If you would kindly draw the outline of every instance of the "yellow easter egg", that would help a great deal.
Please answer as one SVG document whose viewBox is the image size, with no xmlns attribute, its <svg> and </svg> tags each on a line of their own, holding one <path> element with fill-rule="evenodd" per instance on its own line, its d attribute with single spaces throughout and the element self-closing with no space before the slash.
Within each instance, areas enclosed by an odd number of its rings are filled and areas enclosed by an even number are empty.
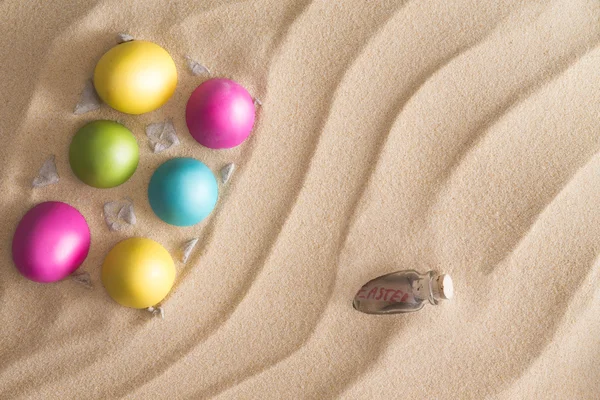
<svg viewBox="0 0 600 400">
<path fill-rule="evenodd" d="M 112 48 L 102 56 L 95 68 L 93 80 L 96 91 L 102 100 L 114 109 L 129 114 L 140 114 L 156 110 L 166 103 L 173 94 L 177 84 L 177 72 L 175 64 L 168 52 L 157 44 L 147 41 L 135 40 L 122 43 Z"/>
<path fill-rule="evenodd" d="M 146 238 L 134 237 L 122 241 L 113 247 L 104 260 L 101 276 L 102 282 L 108 293 L 115 301 L 124 306 L 135 308 L 145 308 L 154 306 L 165 298 L 173 286 L 175 275 L 175 267 L 169 252 L 157 242 Z"/>
</svg>

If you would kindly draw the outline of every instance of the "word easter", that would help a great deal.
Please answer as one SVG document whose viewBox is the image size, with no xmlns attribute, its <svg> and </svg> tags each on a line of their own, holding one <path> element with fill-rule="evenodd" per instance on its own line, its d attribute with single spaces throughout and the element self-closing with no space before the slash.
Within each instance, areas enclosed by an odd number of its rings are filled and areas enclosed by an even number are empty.
<svg viewBox="0 0 600 400">
<path fill-rule="evenodd" d="M 396 301 L 404 302 L 408 299 L 409 295 L 401 290 L 391 289 L 375 286 L 365 295 L 365 292 L 367 292 L 367 288 L 362 287 L 357 295 L 357 298 L 362 299 L 370 299 L 386 301 L 391 302 L 398 302 Z"/>
</svg>

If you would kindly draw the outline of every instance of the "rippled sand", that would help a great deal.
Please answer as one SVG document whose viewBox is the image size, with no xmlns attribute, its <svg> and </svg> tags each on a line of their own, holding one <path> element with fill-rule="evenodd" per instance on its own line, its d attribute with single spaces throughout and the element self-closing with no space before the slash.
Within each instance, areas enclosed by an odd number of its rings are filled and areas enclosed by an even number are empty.
<svg viewBox="0 0 600 400">
<path fill-rule="evenodd" d="M 600 5 L 597 0 L 515 1 L 448 0 L 374 1 L 120 1 L 5 1 L 1 3 L 0 46 L 3 56 L 0 66 L 1 203 L 0 278 L 0 398 L 79 399 L 129 398 L 134 399 L 328 399 L 435 399 L 595 399 L 600 394 L 600 155 Z M 179 67 L 180 83 L 176 94 L 163 109 L 136 118 L 105 108 L 75 117 L 72 111 L 97 59 L 114 44 L 118 31 L 157 42 L 170 51 Z M 92 229 L 92 250 L 82 269 L 90 273 L 96 287 L 90 291 L 72 281 L 41 285 L 24 280 L 12 266 L 9 243 L 19 218 L 33 205 L 44 200 L 63 200 L 82 210 Z M 109 298 L 99 282 L 101 259 L 116 242 L 132 235 L 148 236 L 164 244 L 173 254 L 184 240 L 201 237 L 189 264 L 179 265 L 176 287 L 164 304 L 166 320 L 152 319 L 145 313 L 120 307 Z M 186 70 L 186 54 L 209 66 L 213 76 L 227 76 L 240 82 L 263 103 L 252 138 L 237 149 L 213 152 L 198 145 L 187 132 L 183 113 L 188 95 L 206 77 L 194 77 Z M 186 229 L 167 226 L 154 216 L 145 197 L 149 177 L 158 165 L 173 156 L 194 156 L 217 172 L 228 161 L 239 165 L 210 220 Z M 67 152 L 71 137 L 86 121 L 102 118 L 119 120 L 133 130 L 142 149 L 139 169 L 131 180 L 118 188 L 97 191 L 78 182 L 68 167 Z M 457 295 L 453 301 L 406 316 L 372 317 L 353 311 L 351 301 L 359 286 L 377 275 L 403 268 L 439 269 L 454 276 Z M 109 232 L 102 219 L 102 203 L 128 196 L 134 200 L 139 224 L 126 232 Z M 183 145 L 155 156 L 147 145 L 144 125 L 172 117 Z M 48 155 L 55 154 L 61 181 L 56 185 L 31 191 L 31 181 Z"/>
</svg>

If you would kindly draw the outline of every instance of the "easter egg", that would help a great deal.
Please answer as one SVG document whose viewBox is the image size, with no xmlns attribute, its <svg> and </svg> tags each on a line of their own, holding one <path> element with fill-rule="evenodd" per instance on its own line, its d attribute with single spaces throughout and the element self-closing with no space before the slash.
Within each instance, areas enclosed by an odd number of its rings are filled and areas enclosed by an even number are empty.
<svg viewBox="0 0 600 400">
<path fill-rule="evenodd" d="M 150 239 L 138 237 L 134 237 L 121 241 L 112 248 L 103 262 L 101 274 L 102 283 L 110 296 L 118 303 L 126 307 L 139 308 L 146 308 L 155 305 L 164 299 L 171 289 L 175 278 L 175 267 L 172 259 L 168 251 L 158 243 Z"/>
<path fill-rule="evenodd" d="M 117 45 L 104 54 L 96 65 L 93 78 L 94 86 L 100 98 L 111 107 L 119 111 L 129 114 L 141 114 L 156 110 L 166 103 L 173 94 L 177 84 L 177 70 L 173 60 L 167 51 L 155 43 L 144 41 L 134 40 Z"/>
<path fill-rule="evenodd" d="M 128 180 L 136 170 L 139 159 L 139 149 L 135 138 L 131 131 L 117 122 L 104 120 L 97 120 L 87 124 L 80 129 L 73 138 L 69 150 L 69 162 L 74 173 L 80 180 L 89 185 L 98 188 L 109 188 L 117 186 Z"/>
<path fill-rule="evenodd" d="M 151 178 L 148 189 L 148 196 L 151 207 L 158 217 L 169 224 L 179 226 L 191 226 L 201 221 L 209 215 L 215 207 L 218 197 L 218 187 L 216 179 L 211 170 L 204 163 L 192 158 L 175 158 L 165 162 L 156 170 Z"/>
<path fill-rule="evenodd" d="M 91 240 L 89 227 L 85 219 L 79 211 L 66 203 L 58 202 L 45 202 L 37 205 L 28 211 L 23 217 L 19 223 L 14 234 L 12 244 L 12 258 L 17 269 L 25 278 L 38 282 L 53 282 L 63 279 L 75 271 L 84 261 L 88 254 Z"/>
<path fill-rule="evenodd" d="M 234 81 L 226 79 L 210 79 L 196 88 L 189 99 L 186 108 L 186 122 L 189 130 L 194 139 L 204 146 L 213 149 L 231 148 L 240 144 L 250 135 L 255 119 L 255 107 L 252 98 L 246 89 Z"/>
</svg>

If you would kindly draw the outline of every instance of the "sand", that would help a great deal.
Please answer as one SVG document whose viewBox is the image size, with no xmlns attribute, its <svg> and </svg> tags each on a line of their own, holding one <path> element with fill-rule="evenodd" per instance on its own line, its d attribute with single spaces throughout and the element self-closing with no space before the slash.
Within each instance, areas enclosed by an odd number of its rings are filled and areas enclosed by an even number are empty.
<svg viewBox="0 0 600 400">
<path fill-rule="evenodd" d="M 1 4 L 0 129 L 1 206 L 0 225 L 0 398 L 65 399 L 330 399 L 536 399 L 597 399 L 600 395 L 600 172 L 600 5 L 596 0 L 302 1 L 43 1 L 4 0 Z M 176 94 L 162 109 L 140 116 L 126 116 L 106 107 L 78 116 L 72 112 L 98 58 L 114 45 L 119 31 L 159 43 L 173 55 L 180 77 Z M 12 265 L 10 247 L 15 226 L 30 206 L 48 199 L 68 202 L 85 214 L 92 231 L 92 251 L 81 268 L 92 276 L 92 291 L 72 280 L 41 285 L 23 279 Z M 197 236 L 200 240 L 187 264 L 177 264 L 176 286 L 164 303 L 164 321 L 145 312 L 121 307 L 109 298 L 99 279 L 102 260 L 114 243 L 135 235 L 157 239 L 175 256 L 180 245 Z M 210 68 L 211 76 L 235 78 L 263 103 L 251 139 L 234 150 L 214 151 L 199 146 L 188 133 L 184 122 L 184 104 L 193 89 L 209 77 L 190 74 L 185 55 Z M 167 226 L 152 213 L 145 194 L 153 169 L 173 156 L 196 156 L 216 172 L 232 161 L 237 167 L 211 217 L 194 228 Z M 133 130 L 141 149 L 139 169 L 130 181 L 114 189 L 92 189 L 77 180 L 68 166 L 69 141 L 80 126 L 93 119 L 114 119 Z M 455 280 L 456 299 L 414 314 L 380 317 L 360 314 L 350 306 L 355 292 L 369 279 L 396 270 L 410 268 L 448 272 Z M 127 197 L 134 201 L 138 224 L 114 233 L 103 223 L 102 204 Z M 146 124 L 172 118 L 182 144 L 154 155 L 143 130 Z M 60 183 L 33 190 L 30 185 L 43 161 L 55 153 Z"/>
</svg>

